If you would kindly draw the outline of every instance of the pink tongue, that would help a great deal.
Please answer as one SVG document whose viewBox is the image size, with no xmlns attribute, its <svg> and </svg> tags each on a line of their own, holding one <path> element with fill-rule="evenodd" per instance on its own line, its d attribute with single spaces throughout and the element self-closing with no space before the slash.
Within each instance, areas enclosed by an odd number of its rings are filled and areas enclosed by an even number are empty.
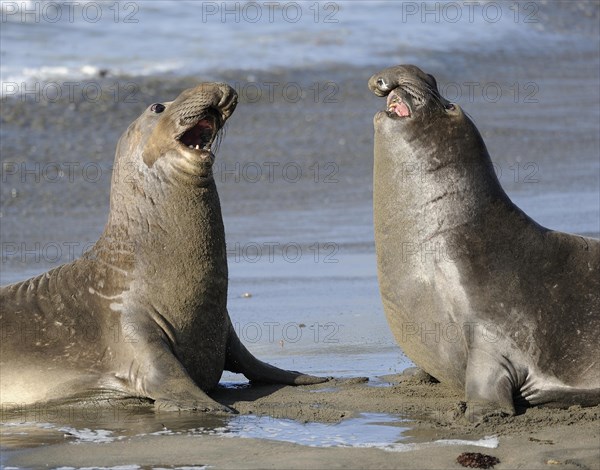
<svg viewBox="0 0 600 470">
<path fill-rule="evenodd" d="M 394 105 L 394 111 L 398 116 L 402 117 L 406 117 L 410 116 L 410 112 L 408 108 L 405 103 L 401 102 Z"/>
</svg>

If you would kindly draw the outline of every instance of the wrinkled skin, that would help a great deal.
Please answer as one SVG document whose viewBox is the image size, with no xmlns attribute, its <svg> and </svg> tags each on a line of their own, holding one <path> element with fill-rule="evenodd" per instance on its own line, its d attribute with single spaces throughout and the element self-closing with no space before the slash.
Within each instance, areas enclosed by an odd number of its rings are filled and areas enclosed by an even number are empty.
<svg viewBox="0 0 600 470">
<path fill-rule="evenodd" d="M 225 239 L 219 200 L 212 172 L 213 155 L 210 148 L 220 129 L 233 112 L 237 103 L 237 95 L 227 84 L 205 83 L 183 92 L 175 101 L 150 106 L 123 134 L 118 143 L 112 182 L 109 220 L 100 239 L 82 258 L 34 278 L 0 288 L 1 350 L 1 400 L 3 405 L 12 403 L 22 405 L 59 400 L 141 397 L 152 399 L 158 409 L 229 410 L 204 393 L 216 386 L 224 369 L 245 374 L 250 380 L 293 385 L 319 383 L 326 379 L 278 369 L 254 358 L 241 343 L 232 326 L 226 307 L 228 279 Z"/>
<path fill-rule="evenodd" d="M 370 78 L 369 87 L 377 96 L 387 96 L 386 110 L 374 115 L 374 224 L 380 288 L 386 316 L 397 341 L 405 352 L 424 372 L 465 392 L 471 419 L 492 412 L 514 413 L 516 408 L 545 404 L 559 406 L 600 404 L 600 242 L 595 239 L 552 231 L 537 224 L 510 201 L 497 180 L 488 152 L 476 127 L 458 106 L 440 97 L 435 79 L 414 66 L 402 65 L 383 70 Z"/>
</svg>

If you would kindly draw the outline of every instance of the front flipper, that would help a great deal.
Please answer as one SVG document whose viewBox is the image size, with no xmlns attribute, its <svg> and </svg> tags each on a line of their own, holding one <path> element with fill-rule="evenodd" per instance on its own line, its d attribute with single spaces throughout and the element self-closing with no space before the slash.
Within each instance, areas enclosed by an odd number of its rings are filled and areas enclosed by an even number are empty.
<svg viewBox="0 0 600 470">
<path fill-rule="evenodd" d="M 470 349 L 469 353 L 466 374 L 465 390 L 467 405 L 465 416 L 471 422 L 480 421 L 484 416 L 498 413 L 510 415 L 515 415 L 515 410 L 513 396 L 513 392 L 515 388 L 514 381 L 517 375 L 512 364 L 508 358 L 491 354 L 482 349 Z"/>
<path fill-rule="evenodd" d="M 220 412 L 232 413 L 231 409 L 215 401 L 196 385 L 183 366 L 170 350 L 165 350 L 160 357 L 154 359 L 149 372 L 149 378 L 143 386 L 149 398 L 153 399 L 155 409 L 161 411 L 187 411 Z"/>
<path fill-rule="evenodd" d="M 156 410 L 175 411 L 232 412 L 227 406 L 222 405 L 211 398 L 195 383 L 174 353 L 166 336 L 162 330 L 158 330 L 153 326 L 148 326 L 147 336 L 140 335 L 131 352 L 134 359 L 130 362 L 123 365 L 128 372 L 120 377 L 136 395 L 152 399 Z"/>
<path fill-rule="evenodd" d="M 154 390 L 149 390 L 149 395 L 154 401 L 154 408 L 158 411 L 193 411 L 206 412 L 233 413 L 232 409 L 215 401 L 211 398 L 196 385 L 189 376 L 179 376 L 177 373 L 168 378 Z"/>
<path fill-rule="evenodd" d="M 306 385 L 322 383 L 328 381 L 330 378 L 313 376 L 294 371 L 289 371 L 278 368 L 259 360 L 251 354 L 241 342 L 232 325 L 230 324 L 228 341 L 227 345 L 225 369 L 232 372 L 244 374 L 250 381 L 255 382 L 278 384 L 297 385 Z"/>
</svg>

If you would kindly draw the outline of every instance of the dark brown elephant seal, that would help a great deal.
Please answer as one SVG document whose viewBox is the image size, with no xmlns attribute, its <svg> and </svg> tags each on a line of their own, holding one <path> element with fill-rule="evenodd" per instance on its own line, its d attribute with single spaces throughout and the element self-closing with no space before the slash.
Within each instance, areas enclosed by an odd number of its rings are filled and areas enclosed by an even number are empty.
<svg viewBox="0 0 600 470">
<path fill-rule="evenodd" d="M 242 373 L 252 381 L 299 385 L 323 382 L 327 379 L 279 369 L 258 360 L 242 345 L 232 326 L 227 310 L 228 272 L 224 231 L 218 194 L 212 174 L 213 155 L 210 149 L 219 131 L 237 106 L 237 95 L 227 84 L 206 83 L 185 91 L 175 101 L 151 105 L 122 135 L 117 147 L 111 192 L 109 220 L 99 241 L 81 258 L 34 278 L 0 289 L 1 346 L 1 402 L 22 405 L 68 399 L 147 397 L 160 409 L 228 410 L 204 393 L 216 386 L 224 369 Z"/>
<path fill-rule="evenodd" d="M 404 65 L 383 70 L 370 78 L 369 87 L 377 96 L 387 96 L 387 108 L 374 116 L 374 220 L 379 282 L 386 315 L 397 342 L 418 366 L 439 380 L 465 391 L 470 410 L 477 415 L 496 410 L 514 414 L 516 407 L 545 404 L 559 406 L 600 404 L 600 242 L 595 239 L 553 231 L 539 225 L 511 202 L 499 184 L 480 132 L 460 108 L 439 95 L 435 79 L 414 66 Z"/>
</svg>

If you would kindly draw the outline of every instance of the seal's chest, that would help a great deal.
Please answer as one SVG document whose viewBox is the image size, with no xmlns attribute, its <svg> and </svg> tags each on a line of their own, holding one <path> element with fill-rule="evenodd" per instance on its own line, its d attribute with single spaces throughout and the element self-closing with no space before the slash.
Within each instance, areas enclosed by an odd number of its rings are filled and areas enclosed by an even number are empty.
<svg viewBox="0 0 600 470">
<path fill-rule="evenodd" d="M 210 390 L 216 386 L 222 374 L 225 362 L 227 341 L 227 334 L 229 326 L 226 310 L 207 315 L 195 322 L 194 329 L 187 331 L 185 337 L 181 338 L 181 343 L 177 345 L 177 354 L 189 374 L 199 387 L 205 390 Z"/>
</svg>

